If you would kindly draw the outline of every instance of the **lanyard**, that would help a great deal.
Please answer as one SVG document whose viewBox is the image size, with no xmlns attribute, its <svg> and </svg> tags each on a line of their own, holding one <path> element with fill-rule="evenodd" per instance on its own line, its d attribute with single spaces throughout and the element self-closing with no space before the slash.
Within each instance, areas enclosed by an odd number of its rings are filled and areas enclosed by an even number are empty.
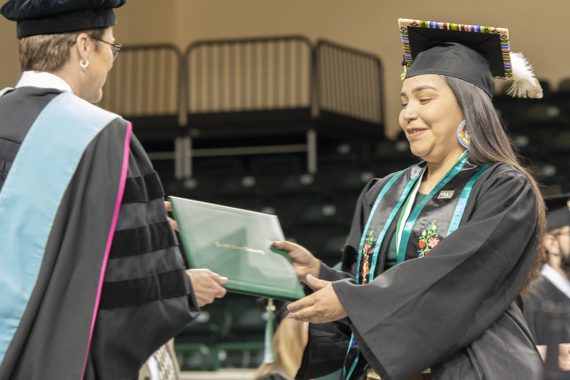
<svg viewBox="0 0 570 380">
<path fill-rule="evenodd" d="M 399 250 L 400 244 L 403 231 L 403 228 L 401 228 L 401 223 L 405 223 L 409 216 L 412 210 L 423 176 L 425 173 L 425 168 L 422 172 L 411 193 L 406 201 L 401 222 L 397 223 L 396 240 L 396 251 L 398 254 Z"/>
<path fill-rule="evenodd" d="M 448 229 L 447 236 L 448 236 L 458 228 L 461 220 L 473 187 L 478 178 L 491 166 L 489 165 L 485 165 L 470 179 L 464 188 L 461 194 L 449 227 Z"/>
</svg>

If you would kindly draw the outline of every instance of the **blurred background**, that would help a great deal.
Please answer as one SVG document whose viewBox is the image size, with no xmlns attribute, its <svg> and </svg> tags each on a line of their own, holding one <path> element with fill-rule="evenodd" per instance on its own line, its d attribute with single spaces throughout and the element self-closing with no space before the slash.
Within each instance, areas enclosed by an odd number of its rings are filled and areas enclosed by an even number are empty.
<svg viewBox="0 0 570 380">
<path fill-rule="evenodd" d="M 131 0 L 117 12 L 116 38 L 124 47 L 106 83 L 102 107 L 118 113 L 133 122 L 135 132 L 151 156 L 168 194 L 224 204 L 278 215 L 287 238 L 303 244 L 330 266 L 338 262 L 357 196 L 366 182 L 417 162 L 409 153 L 407 141 L 399 134 L 398 117 L 402 50 L 397 21 L 398 17 L 503 27 L 510 30 L 512 51 L 522 51 L 531 62 L 546 94 L 542 100 L 515 100 L 504 94 L 510 83 L 497 80 L 494 103 L 525 164 L 532 168 L 546 195 L 570 191 L 570 33 L 566 25 L 570 7 L 568 0 L 459 2 L 447 0 L 395 2 L 375 0 L 161 0 Z M 263 358 L 264 300 L 232 294 L 205 309 L 198 321 L 189 326 L 175 341 L 182 368 L 187 371 L 215 371 L 221 368 L 256 368 Z M 13 86 L 19 77 L 15 24 L 0 18 L 0 87 Z M 224 378 L 222 372 L 201 372 L 200 378 Z"/>
</svg>

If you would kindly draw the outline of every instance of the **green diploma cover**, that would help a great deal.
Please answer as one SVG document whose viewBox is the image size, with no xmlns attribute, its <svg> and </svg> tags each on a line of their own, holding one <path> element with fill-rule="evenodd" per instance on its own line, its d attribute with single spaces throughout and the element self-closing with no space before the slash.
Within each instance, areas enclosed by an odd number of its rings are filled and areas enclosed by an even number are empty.
<svg viewBox="0 0 570 380">
<path fill-rule="evenodd" d="M 285 240 L 277 216 L 214 204 L 175 197 L 168 197 L 172 204 L 174 218 L 178 223 L 181 242 L 189 264 L 193 268 L 206 268 L 228 278 L 227 291 L 291 300 L 302 298 L 304 293 L 287 254 L 272 247 L 272 242 Z"/>
</svg>

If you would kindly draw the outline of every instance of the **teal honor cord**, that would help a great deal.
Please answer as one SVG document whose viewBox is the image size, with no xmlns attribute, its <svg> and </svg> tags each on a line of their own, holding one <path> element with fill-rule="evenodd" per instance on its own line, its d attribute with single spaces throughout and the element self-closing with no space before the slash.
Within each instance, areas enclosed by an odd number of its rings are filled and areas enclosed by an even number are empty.
<svg viewBox="0 0 570 380">
<path fill-rule="evenodd" d="M 401 235 L 397 249 L 397 265 L 405 261 L 406 251 L 412 230 L 424 206 L 446 185 L 459 173 L 467 161 L 468 159 L 467 151 L 464 151 L 452 168 L 448 171 L 444 177 L 432 190 L 427 196 L 422 199 L 405 220 L 404 228 L 402 228 Z M 417 188 L 413 195 L 413 199 L 409 200 L 410 209 L 417 192 Z"/>
</svg>

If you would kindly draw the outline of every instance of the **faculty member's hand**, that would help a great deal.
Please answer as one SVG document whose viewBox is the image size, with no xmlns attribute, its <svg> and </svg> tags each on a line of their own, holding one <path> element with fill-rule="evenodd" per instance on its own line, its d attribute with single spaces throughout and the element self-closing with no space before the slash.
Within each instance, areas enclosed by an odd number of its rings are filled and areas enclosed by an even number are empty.
<svg viewBox="0 0 570 380">
<path fill-rule="evenodd" d="M 308 274 L 306 281 L 307 284 L 316 291 L 314 293 L 288 305 L 289 314 L 288 317 L 300 321 L 315 323 L 325 323 L 335 321 L 346 317 L 347 313 L 337 297 L 331 282 L 318 279 Z"/>
<path fill-rule="evenodd" d="M 313 254 L 301 245 L 286 241 L 273 243 L 276 248 L 287 252 L 292 260 L 294 269 L 299 280 L 309 285 L 306 280 L 308 275 L 318 278 L 320 270 L 320 261 L 313 256 Z"/>
<path fill-rule="evenodd" d="M 169 223 L 171 227 L 174 231 L 178 231 L 178 225 L 176 221 L 172 218 L 171 217 L 167 217 Z M 164 202 L 164 206 L 167 212 L 172 212 L 172 206 L 171 202 L 165 201 Z"/>
<path fill-rule="evenodd" d="M 186 271 L 190 278 L 192 283 L 193 291 L 199 307 L 201 307 L 211 303 L 217 298 L 221 298 L 225 296 L 226 290 L 223 286 L 227 283 L 228 279 L 217 274 L 207 269 L 190 269 Z"/>
</svg>

